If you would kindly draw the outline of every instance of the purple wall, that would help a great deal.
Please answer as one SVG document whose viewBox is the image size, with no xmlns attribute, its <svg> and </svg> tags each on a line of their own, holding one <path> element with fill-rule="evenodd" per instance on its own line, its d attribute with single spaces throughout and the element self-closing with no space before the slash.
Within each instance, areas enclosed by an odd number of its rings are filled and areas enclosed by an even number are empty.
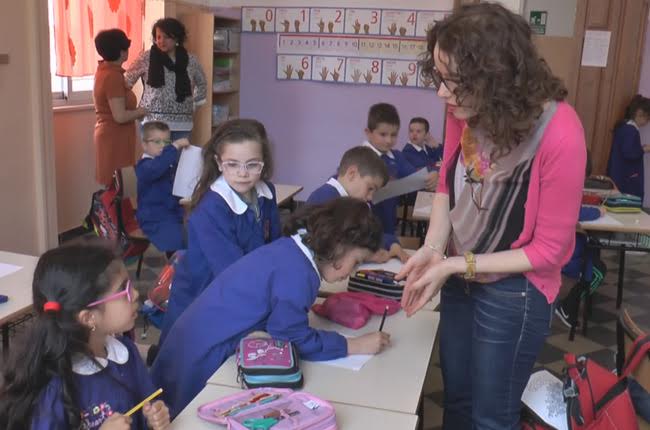
<svg viewBox="0 0 650 430">
<path fill-rule="evenodd" d="M 422 116 L 430 121 L 432 135 L 438 140 L 442 138 L 444 105 L 432 91 L 386 87 L 275 80 L 276 68 L 275 34 L 266 35 L 242 33 L 241 46 L 240 116 L 259 119 L 266 127 L 272 140 L 275 165 L 274 182 L 304 186 L 304 191 L 297 197 L 303 200 L 334 173 L 341 156 L 346 149 L 359 144 L 365 139 L 364 132 L 368 109 L 373 103 L 386 102 L 394 104 L 399 111 L 402 123 L 397 148 L 401 150 L 407 139 L 407 124 L 411 117 Z"/>
</svg>

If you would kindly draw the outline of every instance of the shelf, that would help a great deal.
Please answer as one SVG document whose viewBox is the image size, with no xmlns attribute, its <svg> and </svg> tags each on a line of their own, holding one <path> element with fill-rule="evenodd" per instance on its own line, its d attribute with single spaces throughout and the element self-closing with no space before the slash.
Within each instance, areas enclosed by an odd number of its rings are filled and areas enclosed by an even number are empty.
<svg viewBox="0 0 650 430">
<path fill-rule="evenodd" d="M 237 89 L 229 89 L 227 90 L 213 90 L 213 94 L 216 95 L 227 94 L 231 94 L 239 92 L 239 90 Z"/>
</svg>

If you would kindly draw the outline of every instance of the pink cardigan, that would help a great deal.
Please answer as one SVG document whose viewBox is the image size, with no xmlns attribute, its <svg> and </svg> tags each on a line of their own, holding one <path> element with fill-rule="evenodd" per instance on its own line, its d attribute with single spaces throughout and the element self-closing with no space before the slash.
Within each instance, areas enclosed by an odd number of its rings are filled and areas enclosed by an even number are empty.
<svg viewBox="0 0 650 430">
<path fill-rule="evenodd" d="M 521 235 L 512 245 L 513 249 L 522 248 L 533 267 L 532 271 L 524 273 L 527 279 L 544 294 L 549 303 L 553 302 L 558 294 L 561 282 L 561 268 L 569 260 L 574 248 L 576 225 L 579 212 L 584 181 L 586 158 L 586 147 L 584 133 L 581 123 L 574 109 L 568 103 L 560 102 L 545 131 L 536 156 L 533 162 L 527 200 L 525 204 L 524 226 Z M 437 192 L 449 194 L 446 182 L 446 174 L 450 160 L 460 144 L 460 137 L 465 124 L 448 113 L 447 117 L 443 160 Z"/>
</svg>

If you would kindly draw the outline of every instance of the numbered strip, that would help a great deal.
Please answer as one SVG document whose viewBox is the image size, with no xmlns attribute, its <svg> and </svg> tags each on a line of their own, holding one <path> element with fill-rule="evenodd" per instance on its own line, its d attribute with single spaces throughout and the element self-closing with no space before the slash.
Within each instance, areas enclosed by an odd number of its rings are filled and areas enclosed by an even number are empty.
<svg viewBox="0 0 650 430">
<path fill-rule="evenodd" d="M 344 28 L 345 10 L 342 8 L 311 8 L 310 17 L 310 31 L 313 33 L 321 33 L 340 34 L 344 33 Z"/>
<path fill-rule="evenodd" d="M 312 57 L 307 55 L 277 55 L 277 73 L 276 78 L 280 80 L 310 80 L 312 73 Z"/>
<path fill-rule="evenodd" d="M 319 36 L 297 35 L 277 34 L 277 47 L 276 49 L 278 54 L 304 54 L 308 52 L 313 53 L 317 52 L 320 44 L 320 40 Z"/>
<path fill-rule="evenodd" d="M 318 53 L 325 54 L 347 56 L 355 56 L 359 55 L 359 39 L 355 37 L 335 36 L 329 36 L 325 37 L 319 37 Z"/>
<path fill-rule="evenodd" d="M 381 82 L 382 65 L 380 59 L 366 58 L 347 58 L 345 68 L 346 72 L 345 79 L 346 83 L 358 84 L 379 85 Z"/>
<path fill-rule="evenodd" d="M 417 74 L 418 70 L 416 61 L 392 60 L 382 60 L 382 84 L 392 86 L 415 87 L 417 86 Z"/>
<path fill-rule="evenodd" d="M 382 10 L 381 25 L 381 33 L 379 34 L 385 35 L 405 37 L 411 37 L 415 36 L 415 32 L 417 16 L 417 11 L 401 10 Z"/>
<path fill-rule="evenodd" d="M 432 28 L 436 21 L 440 21 L 446 17 L 450 12 L 432 11 L 418 11 L 417 13 L 415 37 L 426 37 L 428 32 L 430 28 Z"/>
<path fill-rule="evenodd" d="M 276 8 L 276 29 L 278 32 L 291 33 L 299 33 L 304 32 L 306 33 L 310 31 L 309 24 L 309 20 L 310 8 Z"/>
<path fill-rule="evenodd" d="M 381 13 L 381 9 L 345 9 L 345 24 L 344 29 L 346 34 L 376 35 L 380 35 Z"/>
<path fill-rule="evenodd" d="M 251 7 L 244 7 L 242 10 L 242 32 L 263 32 L 272 33 L 276 31 L 275 26 L 275 8 Z"/>
<path fill-rule="evenodd" d="M 311 79 L 314 81 L 335 82 L 343 82 L 345 78 L 345 57 L 314 56 L 312 62 L 313 67 L 312 70 L 312 75 Z"/>
</svg>

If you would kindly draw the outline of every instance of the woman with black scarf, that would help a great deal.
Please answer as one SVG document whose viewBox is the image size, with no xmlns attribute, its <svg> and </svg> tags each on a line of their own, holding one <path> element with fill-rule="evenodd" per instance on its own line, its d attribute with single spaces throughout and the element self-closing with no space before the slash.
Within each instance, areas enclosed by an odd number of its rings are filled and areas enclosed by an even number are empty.
<svg viewBox="0 0 650 430">
<path fill-rule="evenodd" d="M 147 109 L 148 113 L 142 122 L 159 121 L 167 123 L 170 128 L 172 141 L 189 136 L 193 127 L 193 112 L 206 101 L 206 82 L 204 73 L 196 57 L 188 53 L 183 45 L 186 39 L 186 30 L 181 22 L 173 18 L 165 18 L 157 21 L 152 28 L 152 37 L 154 42 L 150 50 L 144 51 L 130 67 L 125 74 L 126 85 L 131 88 L 139 78 L 144 80 L 144 91 L 139 105 Z"/>
</svg>

